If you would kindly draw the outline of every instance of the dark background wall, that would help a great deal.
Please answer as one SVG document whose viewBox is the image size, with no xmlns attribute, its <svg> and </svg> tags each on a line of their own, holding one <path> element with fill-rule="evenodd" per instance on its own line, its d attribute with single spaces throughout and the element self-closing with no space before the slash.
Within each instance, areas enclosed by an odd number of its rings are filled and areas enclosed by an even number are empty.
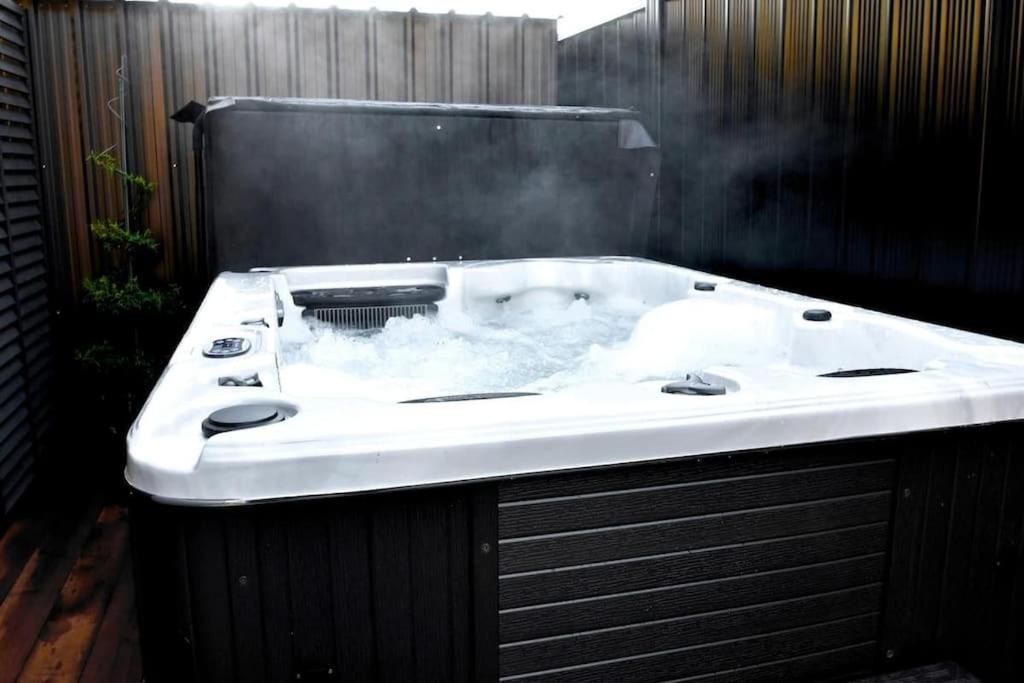
<svg viewBox="0 0 1024 683">
<path fill-rule="evenodd" d="M 559 103 L 633 105 L 645 110 L 660 98 L 661 108 L 648 114 L 659 127 L 664 159 L 658 218 L 660 243 L 653 256 L 699 268 L 912 316 L 1024 339 L 1024 223 L 1018 206 L 1024 178 L 1019 165 L 1024 147 L 1024 3 L 981 0 L 654 0 L 647 9 L 559 43 Z M 644 56 L 649 44 L 660 42 L 660 92 L 650 94 L 643 86 L 659 63 Z M 656 13 L 660 32 L 644 30 Z"/>
<path fill-rule="evenodd" d="M 556 101 L 556 22 L 525 18 L 282 8 L 233 8 L 116 0 L 112 2 L 35 2 L 29 12 L 40 125 L 39 152 L 52 240 L 55 290 L 62 295 L 61 306 L 76 300 L 81 280 L 92 272 L 102 256 L 88 229 L 89 220 L 119 213 L 120 189 L 85 163 L 86 154 L 117 142 L 117 126 L 106 105 L 118 90 L 114 74 L 122 54 L 127 55 L 130 82 L 128 152 L 131 167 L 159 183 L 147 223 L 163 244 L 165 276 L 188 285 L 199 281 L 191 126 L 172 123 L 168 116 L 192 99 L 203 102 L 212 95 L 345 98 L 377 100 L 552 104 Z"/>
</svg>

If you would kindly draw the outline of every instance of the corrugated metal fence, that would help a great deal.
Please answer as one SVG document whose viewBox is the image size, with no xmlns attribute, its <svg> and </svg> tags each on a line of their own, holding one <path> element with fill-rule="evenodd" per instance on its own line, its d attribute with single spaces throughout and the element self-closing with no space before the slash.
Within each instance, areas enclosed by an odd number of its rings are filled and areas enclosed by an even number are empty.
<svg viewBox="0 0 1024 683">
<path fill-rule="evenodd" d="M 991 0 L 685 0 L 652 1 L 662 12 L 662 129 L 663 163 L 660 210 L 661 248 L 655 256 L 703 268 L 911 315 L 1024 338 L 1024 319 L 1014 314 L 1024 298 L 1024 236 L 1020 215 L 1020 164 L 1024 149 L 1024 3 Z M 636 64 L 644 12 L 565 40 L 558 48 L 562 104 L 627 104 L 637 98 L 632 74 L 650 72 L 648 63 Z"/>
<path fill-rule="evenodd" d="M 9 510 L 32 480 L 36 457 L 45 441 L 51 418 L 50 385 L 53 357 L 47 284 L 46 258 L 37 181 L 27 35 L 23 10 L 12 0 L 0 0 L 0 518 Z"/>
<path fill-rule="evenodd" d="M 127 54 L 131 89 L 128 151 L 132 166 L 158 182 L 159 188 L 149 213 L 149 226 L 164 244 L 167 276 L 189 284 L 197 275 L 197 242 L 190 126 L 177 125 L 167 119 L 179 106 L 214 95 L 282 96 L 398 100 L 549 104 L 556 102 L 556 26 L 551 20 L 308 9 L 220 8 L 161 2 L 115 2 L 35 3 L 31 16 L 38 103 L 46 206 L 52 227 L 58 288 L 72 294 L 100 257 L 87 228 L 90 218 L 117 214 L 120 198 L 117 188 L 86 166 L 87 152 L 106 148 L 118 139 L 114 121 L 105 104 L 116 92 L 114 73 L 121 54 Z"/>
<path fill-rule="evenodd" d="M 646 71 L 645 35 L 646 27 L 646 12 L 641 10 L 568 38 L 559 43 L 558 54 L 559 85 L 558 92 L 559 104 L 573 106 L 600 105 L 643 110 L 645 102 L 644 82 Z"/>
</svg>

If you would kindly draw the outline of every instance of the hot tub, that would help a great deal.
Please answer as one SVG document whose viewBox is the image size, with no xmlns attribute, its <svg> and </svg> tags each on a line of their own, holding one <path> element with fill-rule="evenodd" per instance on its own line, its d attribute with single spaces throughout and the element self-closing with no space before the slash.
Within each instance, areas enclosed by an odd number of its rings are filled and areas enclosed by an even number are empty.
<svg viewBox="0 0 1024 683">
<path fill-rule="evenodd" d="M 152 680 L 522 680 L 526 681 L 813 680 L 951 658 L 1007 681 L 1019 673 L 1024 570 L 1000 564 L 1020 557 L 1024 464 L 1015 456 L 1024 408 L 1024 349 L 1021 345 L 795 295 L 632 257 L 287 268 L 223 274 L 216 280 L 129 435 L 126 478 L 136 493 L 132 514 L 146 674 Z"/>
</svg>

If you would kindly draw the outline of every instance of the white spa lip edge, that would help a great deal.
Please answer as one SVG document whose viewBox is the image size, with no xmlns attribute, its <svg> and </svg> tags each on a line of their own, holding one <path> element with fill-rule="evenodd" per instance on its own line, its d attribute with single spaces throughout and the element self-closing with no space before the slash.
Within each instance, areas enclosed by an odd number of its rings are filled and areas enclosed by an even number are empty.
<svg viewBox="0 0 1024 683">
<path fill-rule="evenodd" d="M 814 299 L 641 259 L 612 257 L 301 268 L 223 275 L 216 280 L 129 434 L 126 478 L 137 489 L 164 500 L 187 504 L 210 504 L 327 495 L 484 479 L 514 475 L 1024 419 L 1024 345 Z M 719 397 L 668 396 L 660 392 L 662 380 L 596 383 L 532 397 L 459 403 L 407 405 L 353 398 L 310 397 L 283 391 L 278 377 L 281 344 L 302 315 L 285 296 L 285 327 L 242 325 L 242 321 L 277 320 L 275 289 L 287 293 L 290 281 L 340 285 L 378 277 L 419 277 L 427 271 L 448 285 L 447 304 L 468 307 L 492 305 L 495 294 L 528 287 L 569 288 L 585 286 L 595 293 L 631 291 L 657 304 L 683 298 L 730 302 L 775 312 L 788 322 L 782 330 L 794 363 L 761 367 L 736 363 L 695 368 L 738 389 Z M 287 405 L 296 417 L 274 425 L 204 438 L 199 425 L 213 410 L 242 402 Z M 848 359 L 868 354 L 878 367 L 919 366 L 914 374 L 835 380 L 815 376 L 845 354 Z M 252 353 L 220 361 L 203 357 L 200 349 L 212 339 L 241 335 L 253 343 Z M 258 372 L 264 387 L 217 387 L 218 376 Z M 800 314 L 808 308 L 828 308 L 834 317 L 827 323 L 805 321 Z M 716 284 L 715 292 L 694 292 L 697 280 Z"/>
</svg>

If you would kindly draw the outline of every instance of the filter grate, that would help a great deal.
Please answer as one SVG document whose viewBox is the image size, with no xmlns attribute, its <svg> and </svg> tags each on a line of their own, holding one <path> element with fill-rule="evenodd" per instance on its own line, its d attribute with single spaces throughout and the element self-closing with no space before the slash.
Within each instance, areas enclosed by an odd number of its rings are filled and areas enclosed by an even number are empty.
<svg viewBox="0 0 1024 683">
<path fill-rule="evenodd" d="M 415 315 L 430 315 L 436 312 L 436 306 L 431 304 L 410 304 L 410 305 L 316 308 L 311 311 L 317 320 L 342 328 L 363 330 L 378 329 L 383 328 L 389 319 L 399 317 L 411 318 Z"/>
</svg>

